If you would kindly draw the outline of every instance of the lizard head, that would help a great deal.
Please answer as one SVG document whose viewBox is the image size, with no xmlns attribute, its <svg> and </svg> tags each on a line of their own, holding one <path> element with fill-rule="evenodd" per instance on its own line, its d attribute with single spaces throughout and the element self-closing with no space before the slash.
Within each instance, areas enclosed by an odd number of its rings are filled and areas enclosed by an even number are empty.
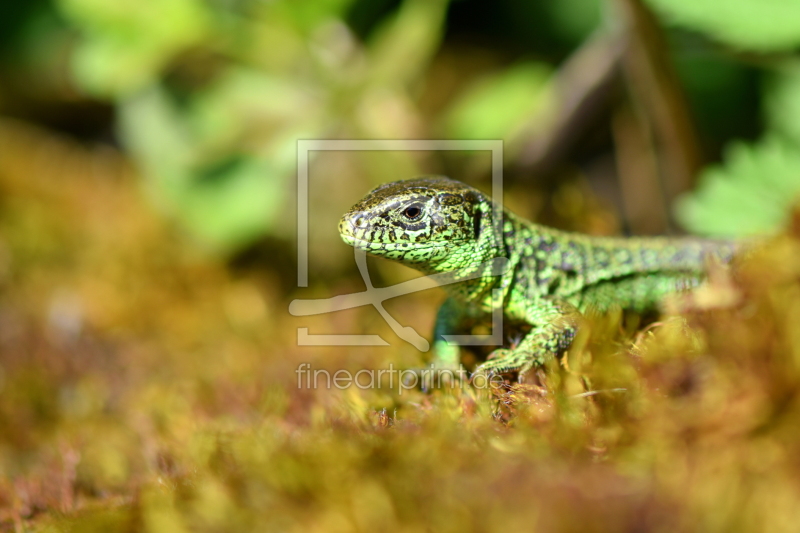
<svg viewBox="0 0 800 533">
<path fill-rule="evenodd" d="M 375 188 L 349 210 L 340 220 L 339 233 L 346 243 L 374 255 L 395 260 L 424 271 L 445 271 L 459 268 L 483 259 L 480 254 L 479 235 L 482 227 L 491 227 L 491 203 L 481 192 L 458 181 L 443 177 L 424 177 L 411 180 L 388 183 Z"/>
</svg>

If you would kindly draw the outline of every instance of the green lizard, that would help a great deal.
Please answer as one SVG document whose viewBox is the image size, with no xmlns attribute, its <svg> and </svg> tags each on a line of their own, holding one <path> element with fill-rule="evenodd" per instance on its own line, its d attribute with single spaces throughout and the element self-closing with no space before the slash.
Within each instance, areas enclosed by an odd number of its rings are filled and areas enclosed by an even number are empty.
<svg viewBox="0 0 800 533">
<path fill-rule="evenodd" d="M 449 296 L 438 313 L 434 334 L 434 364 L 440 368 L 458 368 L 460 360 L 458 346 L 449 345 L 441 335 L 465 332 L 465 326 L 489 315 L 495 307 L 502 304 L 504 319 L 528 331 L 515 347 L 496 349 L 475 371 L 489 375 L 516 372 L 520 375 L 553 357 L 563 354 L 575 337 L 581 314 L 621 308 L 641 312 L 655 309 L 667 294 L 694 288 L 703 280 L 706 263 L 711 254 L 728 263 L 737 247 L 734 243 L 687 238 L 650 237 L 632 238 L 595 237 L 561 231 L 534 224 L 506 211 L 502 212 L 485 194 L 456 180 L 440 177 L 424 177 L 412 180 L 387 183 L 374 189 L 343 216 L 338 227 L 344 242 L 374 255 L 392 259 L 429 275 L 450 272 L 465 278 L 472 272 L 474 279 L 446 286 Z M 486 263 L 496 258 L 507 258 L 507 270 L 500 276 L 493 275 Z M 492 289 L 502 289 L 502 302 L 492 298 Z M 475 278 L 475 269 L 485 269 Z"/>
</svg>

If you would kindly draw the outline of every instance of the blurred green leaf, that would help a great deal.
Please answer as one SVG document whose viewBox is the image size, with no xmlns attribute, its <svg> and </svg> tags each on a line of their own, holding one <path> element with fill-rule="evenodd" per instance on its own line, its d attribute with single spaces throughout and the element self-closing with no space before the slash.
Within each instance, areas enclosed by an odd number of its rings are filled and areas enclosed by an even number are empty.
<svg viewBox="0 0 800 533">
<path fill-rule="evenodd" d="M 468 88 L 452 105 L 446 114 L 444 124 L 447 135 L 457 138 L 476 139 L 510 139 L 529 124 L 535 116 L 550 108 L 553 96 L 551 87 L 552 67 L 539 62 L 519 64 L 499 73 L 481 79 Z"/>
<path fill-rule="evenodd" d="M 191 165 L 193 156 L 193 146 L 188 128 L 183 124 L 178 110 L 159 86 L 153 86 L 124 101 L 119 110 L 119 127 L 121 139 L 137 162 L 147 174 L 162 174 L 176 176 L 181 173 L 181 169 Z"/>
<path fill-rule="evenodd" d="M 173 213 L 195 237 L 218 251 L 227 252 L 246 244 L 269 232 L 284 213 L 290 179 L 294 170 L 295 139 L 305 134 L 294 123 L 283 135 L 272 132 L 269 141 L 257 146 L 249 153 L 241 152 L 236 128 L 218 138 L 207 133 L 216 127 L 231 129 L 230 123 L 249 109 L 236 107 L 243 102 L 234 98 L 241 93 L 222 89 L 216 93 L 218 100 L 208 93 L 196 116 L 180 112 L 162 89 L 152 88 L 127 101 L 121 106 L 120 125 L 122 138 L 145 170 L 151 194 L 164 209 Z M 235 142 L 219 147 L 227 135 L 233 135 Z M 274 106 L 275 102 L 265 100 L 265 107 Z M 189 126 L 195 120 L 195 129 Z"/>
<path fill-rule="evenodd" d="M 765 93 L 765 104 L 767 120 L 770 127 L 785 136 L 798 146 L 800 146 L 800 62 L 793 61 L 776 70 L 768 82 Z"/>
<path fill-rule="evenodd" d="M 186 110 L 186 120 L 191 127 L 203 157 L 217 157 L 222 153 L 248 147 L 255 152 L 270 144 L 275 136 L 287 130 L 293 130 L 302 125 L 316 120 L 325 113 L 325 96 L 299 79 L 276 75 L 252 69 L 232 67 L 227 69 L 211 84 L 193 94 Z"/>
<path fill-rule="evenodd" d="M 178 215 L 187 227 L 208 244 L 224 251 L 238 248 L 266 234 L 282 213 L 289 181 L 285 169 L 266 159 L 258 159 L 250 156 L 240 155 L 221 162 L 215 167 L 206 168 L 196 173 L 190 183 L 177 198 Z"/>
<path fill-rule="evenodd" d="M 331 20 L 341 19 L 354 0 L 316 0 L 312 2 L 305 1 L 295 2 L 281 2 L 273 3 L 274 6 L 288 15 L 297 27 L 305 31 L 313 31 L 321 25 Z"/>
<path fill-rule="evenodd" d="M 203 39 L 209 31 L 212 17 L 204 3 L 197 0 L 122 0 L 111 2 L 100 0 L 59 0 L 59 6 L 66 17 L 84 31 L 84 39 L 78 44 L 73 57 L 73 66 L 76 78 L 84 89 L 97 96 L 114 96 L 129 93 L 144 86 L 156 78 L 162 68 L 180 51 Z"/>
<path fill-rule="evenodd" d="M 771 51 L 792 49 L 800 45 L 800 3 L 796 0 L 730 0 L 723 2 L 716 0 L 648 0 L 646 1 L 670 23 L 706 33 L 716 39 L 735 47 L 763 51 Z"/>
<path fill-rule="evenodd" d="M 800 149 L 778 138 L 770 138 L 753 145 L 736 143 L 727 152 L 724 165 L 707 169 L 701 176 L 697 190 L 678 199 L 675 206 L 677 219 L 690 231 L 700 234 L 729 237 L 765 234 L 778 230 L 788 217 L 791 207 L 800 195 Z"/>
<path fill-rule="evenodd" d="M 371 60 L 373 67 L 370 77 L 377 84 L 395 85 L 411 82 L 418 76 L 437 50 L 443 33 L 443 24 L 449 0 L 405 0 L 397 13 L 386 22 L 376 33 L 369 46 Z"/>
</svg>

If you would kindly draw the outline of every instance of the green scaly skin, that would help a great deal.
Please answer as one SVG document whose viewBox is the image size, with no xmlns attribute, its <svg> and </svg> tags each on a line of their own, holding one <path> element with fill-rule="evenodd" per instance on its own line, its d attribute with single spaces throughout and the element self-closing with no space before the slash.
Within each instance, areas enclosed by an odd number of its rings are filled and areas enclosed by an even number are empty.
<svg viewBox="0 0 800 533">
<path fill-rule="evenodd" d="M 489 375 L 514 372 L 522 373 L 564 353 L 573 340 L 582 314 L 622 309 L 644 312 L 656 309 L 666 295 L 695 287 L 702 281 L 709 255 L 728 263 L 737 247 L 734 243 L 687 238 L 624 238 L 596 237 L 560 231 L 535 224 L 500 209 L 483 193 L 456 180 L 440 177 L 425 177 L 385 184 L 373 190 L 342 217 L 338 229 L 344 241 L 373 255 L 392 259 L 427 274 L 452 273 L 463 278 L 481 268 L 481 274 L 475 279 L 445 286 L 449 296 L 438 313 L 435 329 L 434 362 L 438 368 L 459 368 L 459 348 L 445 342 L 441 335 L 465 333 L 467 325 L 489 318 L 495 305 L 502 305 L 505 319 L 529 331 L 513 349 L 498 348 L 475 371 Z M 496 258 L 507 258 L 509 267 L 501 276 L 493 276 L 486 262 Z M 492 289 L 502 289 L 502 302 L 492 300 Z"/>
</svg>

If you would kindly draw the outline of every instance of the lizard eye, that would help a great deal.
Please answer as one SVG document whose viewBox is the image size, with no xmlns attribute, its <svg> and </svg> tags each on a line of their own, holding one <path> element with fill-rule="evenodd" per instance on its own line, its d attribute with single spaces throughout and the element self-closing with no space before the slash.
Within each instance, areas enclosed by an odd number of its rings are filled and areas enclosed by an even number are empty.
<svg viewBox="0 0 800 533">
<path fill-rule="evenodd" d="M 403 212 L 403 216 L 409 220 L 413 221 L 419 219 L 423 212 L 422 207 L 416 204 L 407 207 Z"/>
</svg>

